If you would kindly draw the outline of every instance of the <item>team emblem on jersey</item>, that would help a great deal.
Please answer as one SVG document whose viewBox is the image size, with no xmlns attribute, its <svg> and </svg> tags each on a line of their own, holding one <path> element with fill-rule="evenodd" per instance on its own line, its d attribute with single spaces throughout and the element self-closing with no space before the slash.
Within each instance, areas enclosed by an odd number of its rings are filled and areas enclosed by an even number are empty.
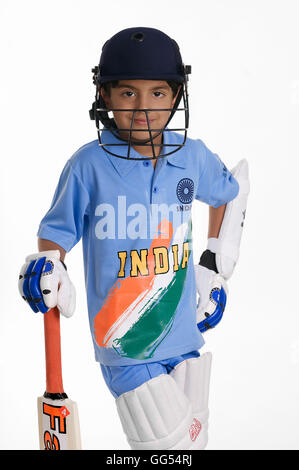
<svg viewBox="0 0 299 470">
<path fill-rule="evenodd" d="M 176 191 L 178 199 L 184 204 L 189 204 L 192 202 L 194 191 L 194 183 L 192 179 L 188 178 L 182 178 L 177 185 L 177 187 Z"/>
</svg>

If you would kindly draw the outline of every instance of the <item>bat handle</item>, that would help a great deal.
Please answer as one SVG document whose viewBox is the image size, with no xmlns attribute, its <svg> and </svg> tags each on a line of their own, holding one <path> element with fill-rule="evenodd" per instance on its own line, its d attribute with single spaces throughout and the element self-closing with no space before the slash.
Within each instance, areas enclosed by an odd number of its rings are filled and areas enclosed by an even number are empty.
<svg viewBox="0 0 299 470">
<path fill-rule="evenodd" d="M 46 391 L 44 396 L 55 399 L 68 397 L 64 393 L 62 377 L 61 352 L 60 323 L 60 313 L 57 307 L 54 307 L 44 314 L 44 325 L 45 347 L 46 373 Z"/>
</svg>

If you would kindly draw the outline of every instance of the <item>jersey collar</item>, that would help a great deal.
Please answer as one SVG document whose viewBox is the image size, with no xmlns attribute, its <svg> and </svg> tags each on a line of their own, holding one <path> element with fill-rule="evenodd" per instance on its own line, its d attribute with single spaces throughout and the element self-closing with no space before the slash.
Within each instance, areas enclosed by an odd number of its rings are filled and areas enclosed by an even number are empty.
<svg viewBox="0 0 299 470">
<path fill-rule="evenodd" d="M 182 168 L 186 168 L 186 155 L 184 146 L 183 148 L 179 150 L 174 153 L 163 158 L 167 159 L 167 162 L 172 165 L 178 167 Z M 168 147 L 167 144 L 181 144 L 183 140 L 183 136 L 179 134 L 172 131 L 165 131 L 163 134 L 163 140 L 165 145 L 164 150 L 166 152 L 170 151 L 176 147 Z M 186 141 L 185 146 L 187 143 Z"/>
</svg>

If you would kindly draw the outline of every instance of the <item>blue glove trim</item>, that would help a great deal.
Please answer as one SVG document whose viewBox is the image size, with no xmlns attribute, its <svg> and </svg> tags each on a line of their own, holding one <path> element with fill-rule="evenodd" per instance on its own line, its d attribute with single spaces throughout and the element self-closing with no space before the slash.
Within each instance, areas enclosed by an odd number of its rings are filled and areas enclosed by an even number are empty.
<svg viewBox="0 0 299 470">
<path fill-rule="evenodd" d="M 36 262 L 31 273 L 29 281 L 29 289 L 33 300 L 36 306 L 41 313 L 47 313 L 48 309 L 43 300 L 43 296 L 40 289 L 40 280 L 41 274 L 45 265 L 47 270 L 47 263 L 45 264 L 46 257 L 42 257 L 37 260 L 35 260 Z"/>
<path fill-rule="evenodd" d="M 211 296 L 216 304 L 216 308 L 212 314 L 206 314 L 207 318 L 197 324 L 199 329 L 202 333 L 206 331 L 211 328 L 213 328 L 219 323 L 222 318 L 226 303 L 227 298 L 226 293 L 223 287 L 222 286 L 220 290 L 216 288 L 212 290 Z"/>
<path fill-rule="evenodd" d="M 29 283 L 32 270 L 36 260 L 32 260 L 29 264 L 26 271 L 24 275 L 24 279 L 23 286 L 22 285 L 24 297 L 29 304 L 32 310 L 36 313 L 39 311 L 35 304 L 35 303 L 32 298 L 29 286 Z"/>
</svg>

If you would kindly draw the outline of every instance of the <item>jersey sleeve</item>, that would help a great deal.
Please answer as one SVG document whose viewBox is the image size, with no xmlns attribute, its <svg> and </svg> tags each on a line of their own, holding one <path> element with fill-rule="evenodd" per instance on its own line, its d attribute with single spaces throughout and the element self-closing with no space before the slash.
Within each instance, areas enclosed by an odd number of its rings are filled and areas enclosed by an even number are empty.
<svg viewBox="0 0 299 470">
<path fill-rule="evenodd" d="M 217 154 L 213 153 L 200 141 L 203 146 L 203 154 L 204 166 L 199 178 L 197 190 L 195 197 L 196 199 L 216 208 L 234 199 L 238 194 L 239 190 L 239 186 L 237 181 L 221 160 Z"/>
<path fill-rule="evenodd" d="M 88 213 L 89 207 L 89 195 L 79 176 L 76 173 L 69 159 L 60 176 L 50 208 L 41 221 L 39 227 L 37 234 L 38 237 L 55 242 L 68 252 L 78 243 L 81 238 L 83 232 L 84 218 Z"/>
</svg>

